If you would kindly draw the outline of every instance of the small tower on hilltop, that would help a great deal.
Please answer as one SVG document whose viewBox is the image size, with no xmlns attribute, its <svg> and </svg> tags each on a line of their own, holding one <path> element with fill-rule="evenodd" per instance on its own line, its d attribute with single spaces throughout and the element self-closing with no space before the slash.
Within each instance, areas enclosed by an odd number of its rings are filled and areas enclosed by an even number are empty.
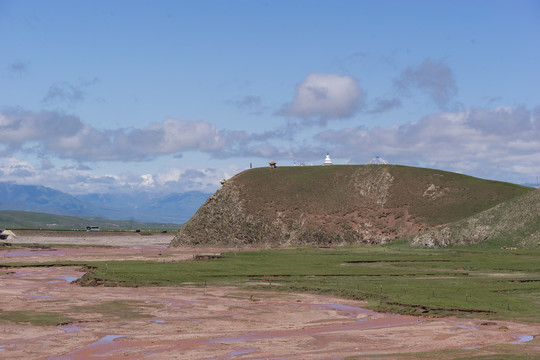
<svg viewBox="0 0 540 360">
<path fill-rule="evenodd" d="M 329 153 L 327 153 L 325 160 L 323 164 L 324 165 L 333 165 L 333 164 L 330 158 Z"/>
</svg>

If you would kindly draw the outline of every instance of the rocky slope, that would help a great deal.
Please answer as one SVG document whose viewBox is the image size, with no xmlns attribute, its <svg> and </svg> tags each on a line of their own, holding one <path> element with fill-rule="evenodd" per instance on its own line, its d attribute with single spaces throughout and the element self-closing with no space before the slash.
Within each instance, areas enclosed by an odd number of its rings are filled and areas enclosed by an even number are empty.
<svg viewBox="0 0 540 360">
<path fill-rule="evenodd" d="M 444 227 L 436 228 L 414 237 L 411 242 L 411 246 L 430 247 L 445 247 L 451 245 L 463 245 L 484 243 L 495 243 L 509 247 L 531 247 L 540 246 L 540 190 L 536 190 L 505 202 L 471 217 Z"/>
<path fill-rule="evenodd" d="M 261 168 L 244 171 L 226 182 L 222 188 L 215 193 L 179 231 L 170 246 L 197 245 L 257 245 L 270 246 L 313 245 L 324 246 L 354 244 L 379 244 L 409 235 L 414 235 L 440 225 L 460 220 L 527 192 L 529 188 L 506 183 L 483 180 L 463 175 L 436 170 L 389 165 L 349 166 L 326 166 Z"/>
</svg>

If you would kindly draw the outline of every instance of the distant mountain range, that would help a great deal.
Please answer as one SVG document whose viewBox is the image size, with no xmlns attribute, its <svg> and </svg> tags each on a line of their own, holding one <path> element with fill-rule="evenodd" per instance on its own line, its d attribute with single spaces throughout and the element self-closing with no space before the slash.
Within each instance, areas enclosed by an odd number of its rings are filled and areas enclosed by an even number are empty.
<svg viewBox="0 0 540 360">
<path fill-rule="evenodd" d="M 76 216 L 99 216 L 113 219 L 149 222 L 174 223 L 181 224 L 186 222 L 208 198 L 211 194 L 195 191 L 162 195 L 155 195 L 145 192 L 134 194 L 105 194 L 71 195 L 48 187 L 32 185 L 18 185 L 6 182 L 0 182 L 0 210 L 13 210 L 38 212 L 61 215 Z"/>
</svg>

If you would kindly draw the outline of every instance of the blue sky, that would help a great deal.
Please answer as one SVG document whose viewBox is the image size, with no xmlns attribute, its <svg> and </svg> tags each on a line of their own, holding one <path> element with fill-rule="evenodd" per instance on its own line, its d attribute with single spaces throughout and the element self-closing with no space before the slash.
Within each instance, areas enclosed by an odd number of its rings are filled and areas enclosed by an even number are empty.
<svg viewBox="0 0 540 360">
<path fill-rule="evenodd" d="M 432 167 L 495 180 L 535 184 L 540 173 L 540 2 L 536 1 L 190 1 L 30 1 L 0 1 L 0 179 L 20 184 L 40 184 L 75 194 L 131 191 L 180 192 L 191 190 L 214 191 L 221 180 L 252 166 L 266 166 L 271 159 L 281 165 L 322 164 L 327 151 L 337 164 L 364 164 L 377 154 L 393 164 Z"/>
</svg>

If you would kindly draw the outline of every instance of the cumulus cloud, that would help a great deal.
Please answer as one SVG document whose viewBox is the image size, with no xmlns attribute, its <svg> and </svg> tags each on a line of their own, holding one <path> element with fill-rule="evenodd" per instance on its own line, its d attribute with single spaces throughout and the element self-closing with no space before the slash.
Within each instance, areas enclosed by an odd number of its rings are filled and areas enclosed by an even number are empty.
<svg viewBox="0 0 540 360">
<path fill-rule="evenodd" d="M 0 155 L 5 155 L 15 151 L 22 150 L 27 145 L 41 142 L 45 148 L 55 139 L 69 137 L 75 135 L 83 129 L 84 125 L 81 120 L 76 117 L 53 112 L 44 112 L 38 113 L 13 111 L 15 112 L 8 112 L 0 113 L 0 135 L 2 140 L 0 143 Z"/>
<path fill-rule="evenodd" d="M 144 129 L 127 129 L 99 130 L 94 128 L 75 116 L 54 112 L 43 112 L 39 113 L 20 111 L 0 112 L 0 132 L 2 139 L 0 146 L 0 155 L 6 156 L 19 151 L 43 152 L 61 158 L 82 161 L 134 161 L 147 160 L 157 156 L 173 154 L 185 151 L 198 151 L 210 153 L 218 151 L 226 146 L 228 142 L 228 135 L 210 123 L 202 121 L 185 121 L 168 118 L 161 122 L 152 123 Z"/>
<path fill-rule="evenodd" d="M 129 172 L 121 172 L 114 174 L 98 175 L 90 171 L 82 169 L 75 164 L 68 164 L 60 166 L 52 166 L 46 169 L 15 157 L 4 158 L 0 163 L 0 172 L 3 182 L 11 182 L 23 185 L 34 185 L 38 184 L 56 189 L 72 194 L 137 192 L 143 191 L 164 193 L 175 192 L 196 191 L 213 192 L 218 188 L 220 179 L 228 179 L 243 169 L 234 167 L 220 168 L 179 168 L 173 167 L 166 169 L 164 173 L 144 174 L 136 174 Z"/>
<path fill-rule="evenodd" d="M 400 77 L 395 80 L 395 85 L 399 91 L 406 93 L 413 89 L 417 89 L 425 93 L 440 109 L 446 109 L 458 91 L 455 81 L 453 73 L 450 67 L 441 60 L 438 61 L 427 58 L 418 67 L 409 67 L 403 71 Z"/>
<path fill-rule="evenodd" d="M 203 152 L 211 152 L 216 151 L 222 148 L 228 143 L 224 132 L 217 129 L 213 124 L 203 121 L 185 121 L 168 118 L 160 123 L 152 123 L 146 128 L 123 132 L 117 135 L 117 143 L 122 149 L 126 148 L 137 147 L 137 151 L 140 156 L 162 155 L 178 153 L 178 152 L 195 150 Z"/>
<path fill-rule="evenodd" d="M 204 121 L 189 121 L 167 118 L 161 122 L 153 122 L 144 128 L 103 130 L 94 128 L 76 116 L 53 111 L 36 113 L 28 111 L 0 111 L 0 132 L 2 139 L 0 143 L 0 157 L 12 156 L 17 153 L 31 153 L 40 157 L 54 157 L 62 159 L 70 159 L 80 163 L 94 161 L 142 161 L 151 160 L 161 156 L 171 155 L 180 159 L 183 152 L 195 151 L 209 154 L 216 158 L 224 158 L 246 154 L 253 155 L 250 145 L 255 143 L 262 148 L 269 141 L 276 138 L 280 141 L 292 141 L 301 126 L 289 123 L 285 127 L 259 133 L 248 133 L 244 131 L 230 131 L 217 129 L 214 124 Z M 259 151 L 261 157 L 269 152 Z"/>
<path fill-rule="evenodd" d="M 384 128 L 377 127 L 370 129 L 363 126 L 338 130 L 328 130 L 320 133 L 315 137 L 323 143 L 332 146 L 341 157 L 350 157 L 354 162 L 365 163 L 374 155 L 378 154 L 395 163 L 413 165 L 419 165 L 469 173 L 479 176 L 504 178 L 510 181 L 518 181 L 526 176 L 536 176 L 540 171 L 540 117 L 523 107 L 515 108 L 474 109 L 464 111 L 444 112 L 427 116 L 416 122 Z"/>
<path fill-rule="evenodd" d="M 349 118 L 352 117 L 364 101 L 364 94 L 356 79 L 346 75 L 332 74 L 310 73 L 305 80 L 297 85 L 295 96 L 291 103 L 285 105 L 278 113 L 280 115 L 296 117 L 308 120 L 315 119 L 324 122 L 328 120 Z"/>
<path fill-rule="evenodd" d="M 213 192 L 220 186 L 220 181 L 223 179 L 228 179 L 243 169 L 235 166 L 217 169 L 215 168 L 179 168 L 175 167 L 168 169 L 165 173 L 157 174 L 154 178 L 160 190 L 164 192 L 178 192 L 180 188 L 182 191 L 191 191 L 196 190 L 200 191 Z"/>
<path fill-rule="evenodd" d="M 2 181 L 11 182 L 24 185 L 33 185 L 38 184 L 64 190 L 65 191 L 69 190 L 73 184 L 84 182 L 88 179 L 88 172 L 77 171 L 72 167 L 64 167 L 56 168 L 52 166 L 36 166 L 27 161 L 21 160 L 14 157 L 6 157 L 0 163 L 0 172 L 3 174 Z"/>
<path fill-rule="evenodd" d="M 155 186 L 155 182 L 152 174 L 143 174 L 144 175 L 141 175 L 142 182 L 141 180 L 140 186 L 144 188 L 150 188 Z"/>
</svg>

